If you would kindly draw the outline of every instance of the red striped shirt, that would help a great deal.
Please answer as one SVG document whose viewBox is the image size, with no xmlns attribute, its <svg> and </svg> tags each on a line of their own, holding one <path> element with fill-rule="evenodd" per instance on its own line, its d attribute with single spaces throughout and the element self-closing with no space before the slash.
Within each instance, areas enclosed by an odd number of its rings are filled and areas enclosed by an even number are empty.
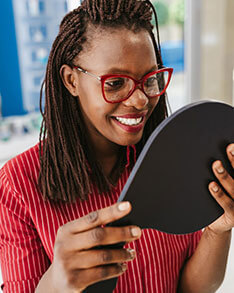
<svg viewBox="0 0 234 293">
<path fill-rule="evenodd" d="M 83 216 L 95 210 L 106 207 L 116 202 L 130 172 L 128 165 L 119 179 L 117 186 L 107 195 L 98 193 L 97 189 L 94 187 L 87 200 L 82 202 L 78 200 L 74 203 L 62 203 L 54 204 L 48 201 L 44 201 L 38 189 L 37 182 L 39 171 L 39 152 L 38 145 L 9 161 L 0 171 L 0 258 L 3 281 L 3 292 L 34 292 L 36 286 L 53 259 L 53 249 L 57 231 L 59 227 L 67 222 Z M 115 293 L 121 292 L 140 293 L 146 292 L 171 293 L 176 292 L 181 269 L 184 263 L 193 253 L 201 236 L 201 231 L 185 235 L 171 235 L 152 229 L 144 229 L 140 239 L 125 246 L 136 250 L 137 256 L 134 260 L 128 263 L 128 269 L 118 280 Z"/>
</svg>

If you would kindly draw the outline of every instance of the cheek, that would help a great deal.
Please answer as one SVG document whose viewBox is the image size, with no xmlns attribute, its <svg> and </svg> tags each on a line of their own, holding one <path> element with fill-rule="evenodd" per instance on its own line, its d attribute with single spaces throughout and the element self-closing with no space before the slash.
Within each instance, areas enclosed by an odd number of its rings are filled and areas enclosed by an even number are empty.
<svg viewBox="0 0 234 293">
<path fill-rule="evenodd" d="M 105 102 L 104 98 L 103 98 L 101 90 L 98 90 L 97 88 L 90 86 L 84 92 L 83 88 L 80 92 L 79 98 L 80 104 L 82 111 L 92 123 L 97 125 L 104 122 L 104 120 L 108 120 L 108 119 L 115 110 L 116 106 Z"/>
<path fill-rule="evenodd" d="M 79 93 L 79 97 L 80 105 L 83 111 L 89 116 L 89 115 L 93 115 L 98 109 L 98 108 L 102 101 L 101 99 L 102 99 L 101 93 L 98 89 L 98 88 L 89 83 L 88 84 L 84 83 L 83 82 L 80 86 Z"/>
</svg>

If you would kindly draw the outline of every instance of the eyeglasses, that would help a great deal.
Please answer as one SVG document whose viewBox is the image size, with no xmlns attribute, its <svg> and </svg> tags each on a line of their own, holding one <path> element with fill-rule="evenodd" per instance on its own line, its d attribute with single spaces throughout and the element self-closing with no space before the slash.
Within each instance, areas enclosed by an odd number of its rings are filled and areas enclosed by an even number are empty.
<svg viewBox="0 0 234 293">
<path fill-rule="evenodd" d="M 117 74 L 110 74 L 98 76 L 83 69 L 77 66 L 73 67 L 81 72 L 93 77 L 100 81 L 101 81 L 102 91 L 103 97 L 106 102 L 111 103 L 118 103 L 123 101 L 129 98 L 138 87 L 148 98 L 154 98 L 164 94 L 168 86 L 173 72 L 173 68 L 164 68 L 151 72 L 147 74 L 139 80 L 137 80 L 127 75 Z"/>
</svg>

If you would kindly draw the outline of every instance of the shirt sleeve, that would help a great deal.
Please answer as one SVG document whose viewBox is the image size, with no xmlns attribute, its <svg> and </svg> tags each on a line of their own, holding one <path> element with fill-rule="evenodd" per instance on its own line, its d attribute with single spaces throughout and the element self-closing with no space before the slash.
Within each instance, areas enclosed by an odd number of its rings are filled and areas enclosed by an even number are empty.
<svg viewBox="0 0 234 293">
<path fill-rule="evenodd" d="M 0 260 L 2 273 L 3 283 L 1 287 L 5 293 L 13 293 L 25 292 L 24 293 L 34 292 L 37 285 L 42 276 L 49 266 L 50 262 L 48 257 L 43 247 L 37 232 L 28 212 L 19 194 L 12 189 L 4 172 L 0 169 Z"/>
</svg>

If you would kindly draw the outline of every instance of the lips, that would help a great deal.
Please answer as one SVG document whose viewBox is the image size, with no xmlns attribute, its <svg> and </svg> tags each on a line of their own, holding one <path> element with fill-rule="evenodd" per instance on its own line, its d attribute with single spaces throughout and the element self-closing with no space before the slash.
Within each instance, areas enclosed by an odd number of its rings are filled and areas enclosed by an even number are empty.
<svg viewBox="0 0 234 293">
<path fill-rule="evenodd" d="M 129 114 L 120 115 L 112 117 L 116 124 L 126 131 L 129 132 L 137 132 L 141 130 L 143 128 L 146 114 L 147 114 L 147 112 L 144 112 L 140 113 L 127 113 Z"/>
<path fill-rule="evenodd" d="M 141 122 L 142 122 L 143 117 L 135 118 L 129 118 L 115 117 L 116 120 L 125 125 L 137 125 Z"/>
</svg>

